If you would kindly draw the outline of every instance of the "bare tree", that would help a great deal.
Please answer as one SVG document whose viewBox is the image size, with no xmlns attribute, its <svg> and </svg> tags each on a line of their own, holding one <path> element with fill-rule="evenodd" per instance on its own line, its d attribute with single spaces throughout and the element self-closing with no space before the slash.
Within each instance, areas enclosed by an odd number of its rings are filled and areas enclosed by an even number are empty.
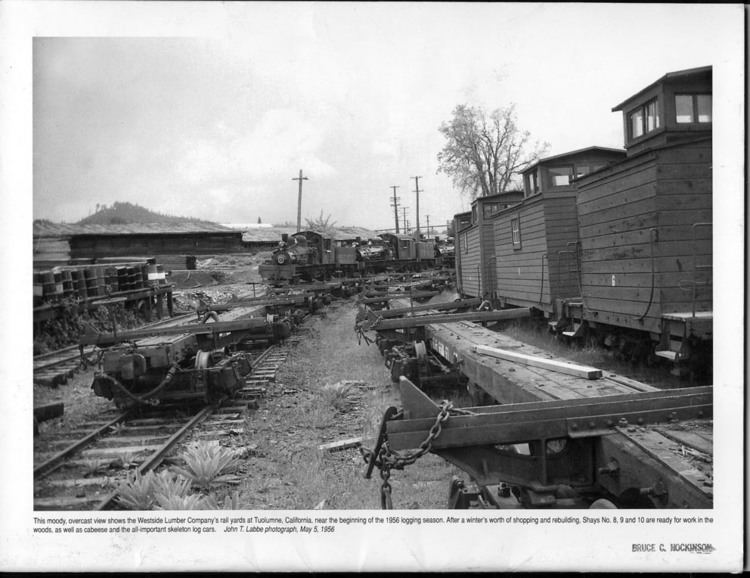
<svg viewBox="0 0 750 578">
<path fill-rule="evenodd" d="M 307 229 L 321 233 L 330 233 L 334 227 L 336 222 L 331 220 L 331 215 L 324 217 L 321 209 L 320 216 L 314 219 L 305 218 Z"/>
<path fill-rule="evenodd" d="M 454 109 L 452 119 L 442 124 L 439 129 L 448 141 L 438 155 L 439 171 L 451 176 L 455 185 L 464 193 L 468 193 L 472 200 L 478 196 L 486 196 L 504 192 L 516 182 L 514 178 L 526 167 L 540 157 L 549 146 L 545 143 L 541 148 L 537 142 L 532 153 L 526 152 L 530 134 L 519 129 L 516 123 L 515 105 L 495 110 L 488 115 L 482 108 L 459 105 Z"/>
</svg>

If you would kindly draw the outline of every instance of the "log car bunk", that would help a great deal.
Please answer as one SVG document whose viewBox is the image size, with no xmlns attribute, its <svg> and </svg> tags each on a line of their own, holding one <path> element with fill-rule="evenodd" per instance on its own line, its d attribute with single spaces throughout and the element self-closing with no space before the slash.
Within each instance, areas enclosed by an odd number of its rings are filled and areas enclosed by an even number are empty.
<svg viewBox="0 0 750 578">
<path fill-rule="evenodd" d="M 458 368 L 468 380 L 470 389 L 480 390 L 493 404 L 450 410 L 437 405 L 405 376 L 399 380 L 403 411 L 389 408 L 383 421 L 380 436 L 372 453 L 365 452 L 369 474 L 375 464 L 388 471 L 404 463 L 399 456 L 415 454 L 405 451 L 419 447 L 436 453 L 469 474 L 472 481 L 452 480 L 448 507 L 545 508 L 712 508 L 713 497 L 712 390 L 711 386 L 663 391 L 630 379 L 550 359 L 541 352 L 474 323 L 461 322 L 425 323 L 417 336 L 425 341 L 417 347 L 439 356 L 443 363 Z M 409 327 L 417 326 L 417 315 L 410 316 Z M 390 503 L 390 494 L 382 500 L 385 506 Z M 391 486 L 384 484 L 383 493 Z"/>
</svg>

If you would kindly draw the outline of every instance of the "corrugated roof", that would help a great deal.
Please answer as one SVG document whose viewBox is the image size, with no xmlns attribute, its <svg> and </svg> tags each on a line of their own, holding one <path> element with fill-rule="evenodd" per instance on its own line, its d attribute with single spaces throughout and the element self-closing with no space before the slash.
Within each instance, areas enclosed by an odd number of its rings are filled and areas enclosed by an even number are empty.
<svg viewBox="0 0 750 578">
<path fill-rule="evenodd" d="M 139 234 L 173 234 L 196 233 L 238 233 L 238 231 L 217 224 L 195 223 L 147 223 L 113 224 L 109 225 L 91 224 L 86 225 L 42 222 L 43 223 L 34 223 L 34 237 L 52 237 L 86 235 L 116 235 Z"/>
</svg>

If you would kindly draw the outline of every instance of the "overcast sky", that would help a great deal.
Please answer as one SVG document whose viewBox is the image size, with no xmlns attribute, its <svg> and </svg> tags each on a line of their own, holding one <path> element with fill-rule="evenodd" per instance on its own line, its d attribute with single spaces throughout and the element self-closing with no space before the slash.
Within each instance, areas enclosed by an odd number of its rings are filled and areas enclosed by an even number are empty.
<svg viewBox="0 0 750 578">
<path fill-rule="evenodd" d="M 129 16 L 173 9 L 173 17 L 134 33 L 132 18 L 118 38 L 111 31 L 91 37 L 36 37 L 33 44 L 34 217 L 74 223 L 94 211 L 97 204 L 126 201 L 169 214 L 204 218 L 221 223 L 296 222 L 297 173 L 304 170 L 302 219 L 328 215 L 339 225 L 393 228 L 392 184 L 413 226 L 416 218 L 415 176 L 420 176 L 420 222 L 442 223 L 469 206 L 445 175 L 437 174 L 437 155 L 445 141 L 437 129 L 457 104 L 466 103 L 492 109 L 516 103 L 519 125 L 556 154 L 592 145 L 622 147 L 621 115 L 611 108 L 669 71 L 719 64 L 742 48 L 741 36 L 722 33 L 743 17 L 741 6 L 680 5 L 424 4 L 251 4 L 233 3 L 190 6 L 133 2 L 126 6 Z M 190 22 L 187 37 L 177 38 L 179 16 Z"/>
</svg>

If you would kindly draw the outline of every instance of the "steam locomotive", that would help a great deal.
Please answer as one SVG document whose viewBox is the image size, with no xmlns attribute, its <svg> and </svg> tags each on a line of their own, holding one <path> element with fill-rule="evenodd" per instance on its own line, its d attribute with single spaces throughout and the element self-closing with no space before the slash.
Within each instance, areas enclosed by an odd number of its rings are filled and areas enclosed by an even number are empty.
<svg viewBox="0 0 750 578">
<path fill-rule="evenodd" d="M 358 238 L 348 244 L 316 231 L 307 230 L 290 236 L 284 234 L 281 241 L 268 260 L 259 266 L 259 273 L 265 282 L 273 284 L 291 283 L 301 280 L 306 281 L 321 280 L 337 276 L 352 277 L 387 271 L 421 271 L 443 263 L 443 259 L 435 239 L 417 239 L 413 236 L 384 233 L 375 238 L 366 240 Z"/>
</svg>

